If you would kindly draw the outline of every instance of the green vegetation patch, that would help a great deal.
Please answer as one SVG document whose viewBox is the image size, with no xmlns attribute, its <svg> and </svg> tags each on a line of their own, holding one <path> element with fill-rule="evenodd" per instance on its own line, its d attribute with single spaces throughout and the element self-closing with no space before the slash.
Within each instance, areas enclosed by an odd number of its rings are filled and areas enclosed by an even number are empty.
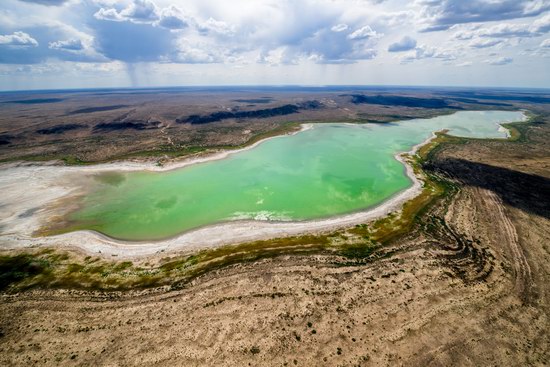
<svg viewBox="0 0 550 367">
<path fill-rule="evenodd" d="M 29 254 L 20 254 L 13 256 L 0 256 L 0 292 L 6 289 L 11 285 L 25 280 L 29 278 L 35 278 L 41 276 L 50 274 L 52 271 L 52 264 L 48 259 L 40 257 L 36 257 Z"/>
<path fill-rule="evenodd" d="M 174 288 L 181 287 L 190 280 L 209 271 L 234 264 L 286 254 L 304 254 L 322 251 L 330 242 L 327 236 L 300 236 L 247 243 L 239 245 L 203 250 L 192 256 L 179 256 L 163 259 L 160 264 L 141 267 L 129 261 L 113 261 L 91 256 L 81 259 L 70 253 L 50 249 L 38 250 L 27 250 L 23 253 L 0 256 L 0 291 L 9 292 L 17 292 L 36 288 L 59 289 L 79 289 L 95 291 L 117 291 L 170 285 Z"/>
</svg>

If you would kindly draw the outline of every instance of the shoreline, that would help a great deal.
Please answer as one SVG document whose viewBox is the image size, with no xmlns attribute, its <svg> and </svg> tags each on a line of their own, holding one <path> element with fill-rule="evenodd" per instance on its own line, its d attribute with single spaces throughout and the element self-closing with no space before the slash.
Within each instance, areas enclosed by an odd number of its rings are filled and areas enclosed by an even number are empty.
<svg viewBox="0 0 550 367">
<path fill-rule="evenodd" d="M 415 146 L 408 152 L 397 153 L 394 158 L 403 164 L 406 176 L 411 180 L 412 185 L 373 207 L 353 213 L 322 219 L 303 221 L 255 221 L 251 220 L 226 222 L 203 227 L 189 231 L 165 240 L 136 242 L 117 240 L 95 231 L 89 230 L 83 230 L 45 237 L 36 237 L 15 233 L 0 237 L 0 245 L 6 249 L 15 249 L 38 246 L 52 246 L 76 249 L 92 254 L 116 257 L 120 259 L 134 259 L 152 256 L 157 254 L 184 251 L 191 251 L 227 245 L 232 245 L 252 241 L 320 233 L 351 226 L 380 218 L 392 212 L 400 209 L 405 202 L 415 197 L 421 192 L 423 183 L 420 178 L 415 175 L 412 167 L 404 157 L 414 155 L 420 147 L 432 141 L 437 136 L 433 133 L 430 137 Z M 184 161 L 176 166 L 171 166 L 167 170 L 180 168 L 190 164 L 207 162 L 206 157 L 197 162 Z M 236 151 L 229 151 L 224 154 L 218 154 L 210 159 L 214 160 L 221 159 Z M 59 194 L 59 199 L 72 193 L 67 191 Z M 135 164 L 123 167 L 130 170 L 136 168 Z M 266 140 L 261 140 L 247 148 L 249 149 Z M 35 226 L 41 220 L 34 219 Z M 97 167 L 94 170 L 106 171 Z M 306 130 L 312 127 L 306 125 Z"/>
<path fill-rule="evenodd" d="M 53 165 L 30 166 L 35 169 L 31 177 L 37 181 L 33 186 L 45 186 L 50 195 L 35 195 L 26 201 L 36 201 L 39 207 L 27 209 L 28 217 L 20 215 L 0 219 L 0 229 L 4 222 L 16 221 L 15 229 L 10 228 L 10 232 L 0 235 L 0 249 L 19 249 L 27 247 L 48 246 L 77 249 L 90 254 L 98 254 L 116 257 L 120 259 L 137 259 L 156 255 L 160 253 L 191 252 L 196 250 L 261 240 L 327 232 L 371 221 L 385 216 L 392 212 L 401 210 L 404 203 L 422 193 L 423 183 L 421 175 L 417 176 L 406 158 L 415 155 L 419 149 L 436 138 L 436 132 L 422 142 L 414 146 L 407 152 L 395 153 L 394 158 L 404 165 L 405 174 L 411 180 L 412 185 L 373 207 L 356 212 L 322 219 L 284 222 L 247 220 L 227 222 L 209 225 L 185 232 L 172 238 L 156 241 L 131 242 L 114 239 L 93 230 L 83 230 L 45 237 L 34 237 L 27 232 L 29 228 L 39 229 L 41 223 L 52 221 L 52 215 L 58 214 L 45 209 L 46 204 L 50 204 L 76 193 L 77 187 L 70 189 L 59 182 L 59 176 L 70 178 L 71 173 L 80 172 L 92 173 L 94 172 L 147 170 L 152 171 L 167 171 L 187 166 L 226 158 L 232 154 L 251 149 L 268 140 L 301 132 L 313 128 L 312 123 L 302 124 L 300 130 L 291 133 L 265 138 L 243 148 L 219 152 L 205 157 L 186 158 L 179 162 L 160 167 L 148 163 L 136 162 L 116 162 L 87 167 L 54 166 L 64 170 L 41 181 L 40 173 L 45 174 Z M 0 170 L 8 169 L 25 170 L 29 165 L 0 166 Z M 47 185 L 54 180 L 58 185 Z M 0 185 L 4 179 L 0 176 Z"/>
<path fill-rule="evenodd" d="M 187 166 L 215 161 L 224 159 L 231 155 L 252 149 L 265 142 L 272 139 L 288 136 L 292 136 L 299 133 L 313 128 L 313 123 L 300 124 L 300 129 L 298 130 L 264 138 L 242 148 L 207 152 L 202 152 L 197 156 L 187 156 L 169 161 L 167 164 L 159 165 L 151 161 L 131 161 L 125 160 L 115 161 L 90 165 L 67 165 L 59 164 L 59 161 L 38 162 L 16 161 L 3 164 L 0 164 L 0 171 L 11 168 L 28 167 L 55 167 L 67 171 L 91 172 L 105 172 L 113 170 L 126 172 L 137 171 L 160 172 L 165 172 L 182 168 Z"/>
</svg>

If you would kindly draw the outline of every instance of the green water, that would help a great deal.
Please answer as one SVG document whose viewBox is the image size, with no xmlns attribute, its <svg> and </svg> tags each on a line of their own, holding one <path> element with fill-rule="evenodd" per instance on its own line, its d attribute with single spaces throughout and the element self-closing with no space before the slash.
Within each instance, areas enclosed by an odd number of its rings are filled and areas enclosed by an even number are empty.
<svg viewBox="0 0 550 367">
<path fill-rule="evenodd" d="M 522 112 L 491 111 L 487 112 L 462 112 L 430 119 L 420 119 L 388 124 L 315 124 L 313 128 L 295 135 L 278 137 L 264 142 L 252 149 L 230 155 L 226 159 L 199 164 L 167 172 L 105 173 L 95 177 L 96 184 L 82 202 L 81 209 L 71 215 L 75 228 L 95 230 L 115 238 L 127 240 L 153 240 L 171 237 L 191 229 L 219 222 L 243 219 L 268 220 L 304 220 L 332 216 L 362 210 L 378 204 L 411 185 L 411 181 L 405 174 L 404 166 L 394 158 L 395 153 L 407 151 L 430 136 L 434 130 L 450 129 L 452 135 L 488 138 L 503 138 L 507 135 L 499 129 L 498 122 L 517 121 L 522 119 Z"/>
</svg>

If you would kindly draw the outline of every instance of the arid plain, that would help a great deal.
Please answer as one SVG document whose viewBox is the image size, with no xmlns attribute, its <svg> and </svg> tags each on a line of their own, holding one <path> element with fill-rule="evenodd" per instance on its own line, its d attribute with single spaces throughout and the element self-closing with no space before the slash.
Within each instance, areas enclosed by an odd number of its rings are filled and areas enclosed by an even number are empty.
<svg viewBox="0 0 550 367">
<path fill-rule="evenodd" d="M 268 240 L 199 252 L 161 253 L 129 261 L 69 248 L 41 247 L 1 251 L 0 356 L 1 365 L 165 365 L 346 366 L 547 365 L 550 354 L 550 304 L 549 293 L 550 255 L 550 96 L 539 91 L 398 89 L 392 90 L 272 90 L 259 90 L 94 92 L 95 97 L 74 93 L 25 96 L 2 95 L 0 158 L 7 164 L 43 164 L 37 161 L 58 160 L 70 165 L 119 160 L 167 164 L 180 159 L 245 146 L 265 137 L 294 130 L 299 122 L 385 122 L 450 113 L 459 110 L 528 110 L 529 121 L 511 125 L 512 137 L 507 141 L 451 138 L 441 135 L 432 144 L 421 149 L 413 168 L 428 181 L 433 192 L 412 200 L 399 212 L 369 223 L 297 237 Z"/>
</svg>

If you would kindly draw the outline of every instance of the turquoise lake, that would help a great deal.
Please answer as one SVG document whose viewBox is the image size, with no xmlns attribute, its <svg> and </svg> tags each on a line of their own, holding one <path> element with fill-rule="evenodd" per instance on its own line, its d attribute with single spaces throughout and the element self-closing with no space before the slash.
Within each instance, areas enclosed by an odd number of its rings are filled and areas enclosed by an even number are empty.
<svg viewBox="0 0 550 367">
<path fill-rule="evenodd" d="M 404 166 L 393 157 L 400 152 L 405 152 L 430 137 L 432 132 L 447 129 L 451 135 L 482 138 L 506 138 L 506 132 L 497 124 L 522 120 L 524 113 L 504 111 L 463 111 L 428 119 L 418 119 L 386 124 L 351 124 L 333 123 L 313 124 L 313 128 L 293 135 L 277 137 L 263 142 L 254 148 L 232 154 L 224 159 L 202 163 L 166 172 L 135 172 L 105 173 L 95 177 L 95 183 L 80 204 L 80 209 L 70 215 L 71 228 L 95 230 L 111 237 L 124 240 L 157 240 L 171 237 L 192 229 L 220 222 L 245 219 L 295 221 L 335 216 L 366 209 L 381 203 L 411 185 L 411 180 L 406 176 Z"/>
</svg>

